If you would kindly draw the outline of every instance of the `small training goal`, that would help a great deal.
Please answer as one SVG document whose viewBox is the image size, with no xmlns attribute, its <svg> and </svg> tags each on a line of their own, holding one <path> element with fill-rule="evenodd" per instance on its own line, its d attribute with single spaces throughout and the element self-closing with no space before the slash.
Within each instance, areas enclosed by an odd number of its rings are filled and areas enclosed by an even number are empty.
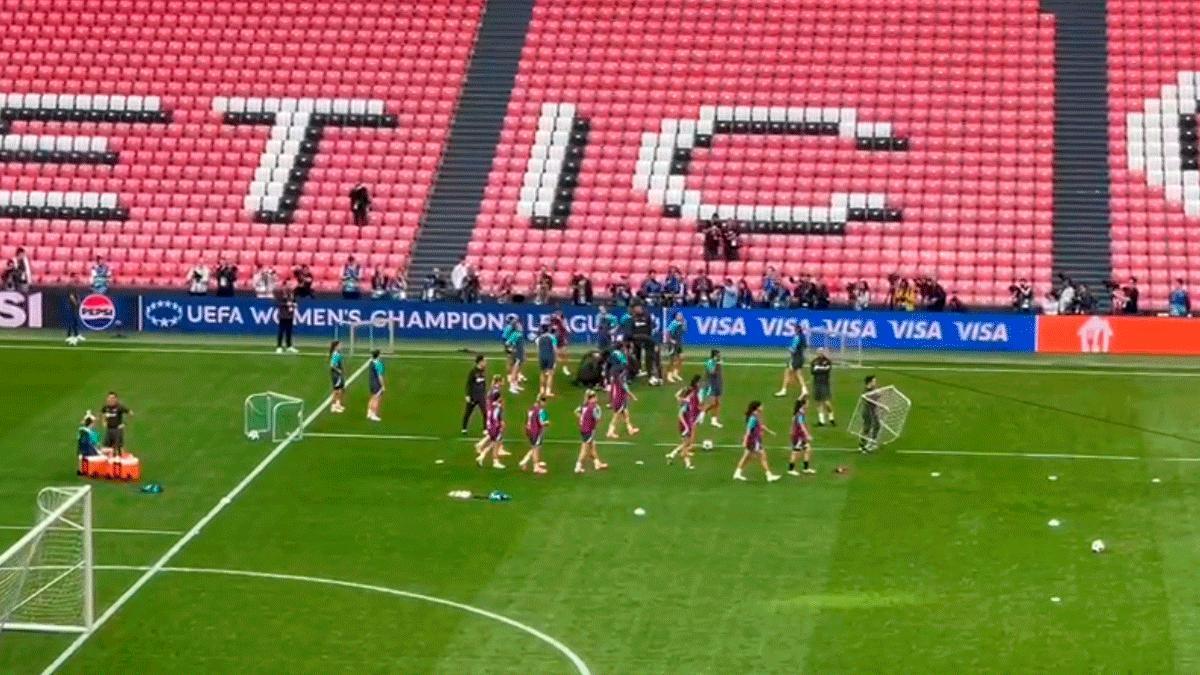
<svg viewBox="0 0 1200 675">
<path fill-rule="evenodd" d="M 808 348 L 814 351 L 823 349 L 832 361 L 841 365 L 857 367 L 863 364 L 863 341 L 861 336 L 820 328 L 812 328 L 807 335 Z"/>
<path fill-rule="evenodd" d="M 911 406 L 911 400 L 894 386 L 888 385 L 865 393 L 860 396 L 846 431 L 861 439 L 868 447 L 876 447 L 896 441 L 903 431 Z"/>
<path fill-rule="evenodd" d="M 15 630 L 68 633 L 82 633 L 93 629 L 94 605 L 91 487 L 87 486 L 73 487 L 46 487 L 39 492 L 36 502 L 37 514 L 33 526 L 0 555 L 0 632 Z"/>
<path fill-rule="evenodd" d="M 269 391 L 253 394 L 246 398 L 244 405 L 244 435 L 251 440 L 269 439 L 273 442 L 280 442 L 290 437 L 298 440 L 302 439 L 305 407 L 302 399 L 287 395 Z"/>
</svg>

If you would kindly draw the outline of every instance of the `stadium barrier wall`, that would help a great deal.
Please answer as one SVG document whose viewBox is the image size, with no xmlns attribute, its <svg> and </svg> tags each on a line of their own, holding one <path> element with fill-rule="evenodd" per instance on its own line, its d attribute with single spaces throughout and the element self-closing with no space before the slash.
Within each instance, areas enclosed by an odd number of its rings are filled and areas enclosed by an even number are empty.
<svg viewBox="0 0 1200 675">
<path fill-rule="evenodd" d="M 1042 353 L 1073 354 L 1095 353 L 1190 356 L 1200 355 L 1200 321 L 1174 317 L 1098 316 L 1041 316 L 1038 320 L 1037 351 Z"/>
</svg>

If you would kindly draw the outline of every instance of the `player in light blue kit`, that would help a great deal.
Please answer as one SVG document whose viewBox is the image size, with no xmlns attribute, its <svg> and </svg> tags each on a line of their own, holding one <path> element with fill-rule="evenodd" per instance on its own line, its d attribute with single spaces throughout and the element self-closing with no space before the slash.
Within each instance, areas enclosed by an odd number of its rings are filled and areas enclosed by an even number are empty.
<svg viewBox="0 0 1200 675">
<path fill-rule="evenodd" d="M 344 358 L 340 349 L 341 343 L 337 339 L 330 343 L 329 356 L 329 364 L 332 392 L 332 402 L 330 408 L 330 413 L 339 414 L 345 412 L 344 405 L 345 375 L 344 368 Z"/>
<path fill-rule="evenodd" d="M 677 383 L 684 381 L 681 372 L 683 364 L 683 341 L 686 330 L 686 324 L 682 312 L 677 312 L 668 324 L 664 333 L 664 339 L 668 361 L 668 370 L 665 377 L 668 382 Z"/>
<path fill-rule="evenodd" d="M 381 359 L 379 349 L 371 352 L 371 358 L 368 365 L 369 385 L 371 395 L 368 404 L 367 419 L 376 422 L 380 422 L 379 411 L 382 396 L 385 390 L 384 365 Z"/>
</svg>

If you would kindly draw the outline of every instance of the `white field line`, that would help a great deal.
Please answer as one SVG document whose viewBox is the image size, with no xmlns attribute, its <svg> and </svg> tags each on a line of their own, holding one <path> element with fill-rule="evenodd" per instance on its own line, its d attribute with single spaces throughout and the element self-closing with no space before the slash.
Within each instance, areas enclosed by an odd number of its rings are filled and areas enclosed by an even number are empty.
<svg viewBox="0 0 1200 675">
<path fill-rule="evenodd" d="M 162 567 L 157 572 L 164 573 L 199 574 L 230 576 L 309 583 L 366 591 L 410 599 L 452 608 L 480 616 L 509 626 L 528 634 L 550 646 L 567 658 L 581 675 L 590 675 L 591 671 L 582 658 L 560 641 L 536 629 L 514 619 L 474 606 L 438 597 L 383 586 L 323 577 L 217 568 Z M 93 568 L 98 571 L 150 571 L 155 567 L 122 565 L 97 565 Z M 59 569 L 56 567 L 38 567 L 35 569 Z"/>
<path fill-rule="evenodd" d="M 319 415 L 327 409 L 332 401 L 332 394 L 323 400 L 302 422 L 299 426 L 284 439 L 236 485 L 203 517 L 181 537 L 123 593 L 107 610 L 97 617 L 90 631 L 82 634 L 63 650 L 44 671 L 43 675 L 55 672 L 68 660 L 109 620 L 127 603 L 218 515 L 281 455 Z M 366 361 L 347 379 L 347 384 L 351 383 L 365 371 L 370 362 Z"/>
<path fill-rule="evenodd" d="M 184 534 L 183 531 L 148 529 L 108 528 L 92 528 L 92 532 L 96 533 L 111 534 L 146 535 L 177 536 Z M 5 530 L 28 530 L 32 527 L 28 525 L 0 525 L 0 531 Z"/>
<path fill-rule="evenodd" d="M 1004 452 L 924 449 L 901 449 L 891 450 L 883 449 L 881 453 L 893 452 L 897 454 L 957 457 L 984 457 L 988 458 L 1088 460 L 1107 461 L 1154 461 L 1184 463 L 1200 462 L 1200 457 L 1144 457 L 1125 455 L 1082 454 L 1068 453 Z M 417 441 L 462 442 L 473 442 L 478 439 L 469 436 L 452 438 L 380 434 L 314 434 L 305 436 L 405 442 Z M 860 451 L 855 447 L 834 447 L 818 446 L 812 449 L 817 453 L 826 452 L 853 453 Z M 635 446 L 639 443 L 627 441 L 597 440 L 598 445 L 619 446 Z M 577 445 L 578 441 L 567 439 L 544 439 L 543 443 Z M 740 444 L 716 444 L 713 448 L 724 449 L 742 449 Z M 654 447 L 675 447 L 676 443 L 659 442 L 651 444 Z M 506 438 L 504 442 L 521 443 L 525 439 L 513 437 Z"/>
<path fill-rule="evenodd" d="M 994 367 L 977 365 L 967 362 L 950 366 L 908 365 L 902 360 L 890 361 L 883 358 L 865 366 L 900 372 L 951 372 L 960 374 L 979 373 L 1050 375 L 1081 375 L 1180 378 L 1200 378 L 1200 370 L 1135 370 L 1131 367 L 1111 364 L 1097 364 L 1077 368 L 1051 367 L 1034 364 L 1018 367 Z M 260 356 L 273 353 L 273 349 L 205 349 L 201 348 L 128 346 L 118 347 L 75 347 L 46 343 L 31 342 L 27 344 L 8 343 L 0 344 L 0 350 L 73 351 L 199 355 Z M 443 352 L 415 350 L 396 354 L 393 358 L 415 361 L 458 361 L 465 364 L 469 362 L 469 353 L 456 350 Z M 725 365 L 741 367 L 781 369 L 784 361 L 740 361 L 732 358 Z M 323 349 L 317 348 L 300 353 L 301 357 L 328 357 Z M 498 350 L 478 350 L 470 353 L 484 353 L 499 357 Z M 293 358 L 297 355 L 279 356 L 279 359 Z M 694 366 L 701 361 L 688 361 Z M 993 360 L 986 363 L 997 363 Z"/>
</svg>

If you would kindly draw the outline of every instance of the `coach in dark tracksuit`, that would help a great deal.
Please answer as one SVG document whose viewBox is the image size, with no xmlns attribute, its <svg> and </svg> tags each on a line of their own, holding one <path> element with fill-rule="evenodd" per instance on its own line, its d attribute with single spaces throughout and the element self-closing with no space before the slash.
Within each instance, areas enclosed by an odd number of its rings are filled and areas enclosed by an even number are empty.
<svg viewBox="0 0 1200 675">
<path fill-rule="evenodd" d="M 630 314 L 626 317 L 622 332 L 627 340 L 632 342 L 634 350 L 634 358 L 640 364 L 643 372 L 652 373 L 651 366 L 651 356 L 654 346 L 653 335 L 654 325 L 653 320 L 642 305 L 635 305 Z"/>
<path fill-rule="evenodd" d="M 275 298 L 278 315 L 277 352 L 282 352 L 286 346 L 287 351 L 292 352 L 296 351 L 293 345 L 293 332 L 296 308 L 295 298 L 286 280 L 276 291 Z"/>
<path fill-rule="evenodd" d="M 461 427 L 461 434 L 467 434 L 469 421 L 475 410 L 479 410 L 482 424 L 486 422 L 486 396 L 487 380 L 485 359 L 484 355 L 477 355 L 473 367 L 468 374 L 465 391 L 465 404 Z"/>
</svg>

